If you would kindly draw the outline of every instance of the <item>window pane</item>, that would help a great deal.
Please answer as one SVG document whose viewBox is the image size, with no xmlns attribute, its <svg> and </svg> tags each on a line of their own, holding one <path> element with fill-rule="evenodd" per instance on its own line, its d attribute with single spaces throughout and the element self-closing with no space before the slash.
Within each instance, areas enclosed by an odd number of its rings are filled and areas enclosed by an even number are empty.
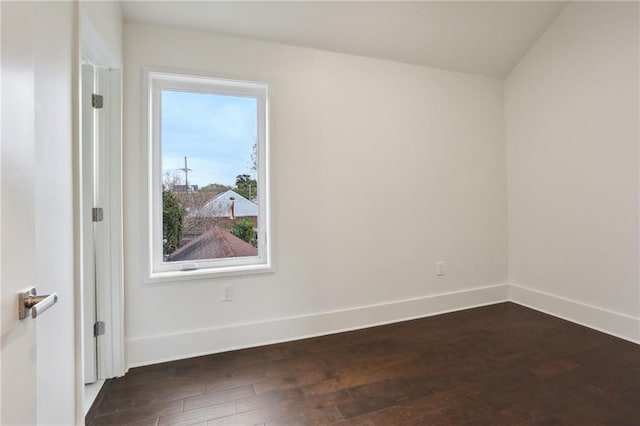
<svg viewBox="0 0 640 426">
<path fill-rule="evenodd" d="M 258 100 L 254 97 L 248 97 L 166 90 L 161 90 L 161 145 L 163 221 L 163 262 L 192 261 L 212 259 L 258 256 L 258 195 L 257 168 Z"/>
</svg>

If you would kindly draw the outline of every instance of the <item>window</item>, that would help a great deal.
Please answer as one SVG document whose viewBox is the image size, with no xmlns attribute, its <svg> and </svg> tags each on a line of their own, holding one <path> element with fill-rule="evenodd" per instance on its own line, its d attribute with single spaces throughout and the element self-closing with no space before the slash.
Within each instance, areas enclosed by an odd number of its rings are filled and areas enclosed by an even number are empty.
<svg viewBox="0 0 640 426">
<path fill-rule="evenodd" d="M 150 205 L 149 213 L 150 233 L 150 278 L 197 276 L 205 274 L 263 271 L 270 270 L 268 164 L 268 90 L 267 84 L 152 72 L 148 72 L 149 101 Z"/>
</svg>

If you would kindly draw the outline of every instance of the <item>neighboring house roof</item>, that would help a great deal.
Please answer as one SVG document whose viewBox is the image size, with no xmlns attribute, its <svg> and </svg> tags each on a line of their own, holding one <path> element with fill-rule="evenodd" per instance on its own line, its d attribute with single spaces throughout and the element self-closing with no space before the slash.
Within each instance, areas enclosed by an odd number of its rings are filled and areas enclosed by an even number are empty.
<svg viewBox="0 0 640 426">
<path fill-rule="evenodd" d="M 167 257 L 166 261 L 185 261 L 190 260 L 195 261 L 200 260 L 222 258 L 252 256 L 257 256 L 257 249 L 250 244 L 226 231 L 218 226 L 214 226 L 193 240 L 188 244 L 175 251 Z"/>
<path fill-rule="evenodd" d="M 257 204 L 253 202 L 232 190 L 228 190 L 217 195 L 203 206 L 199 213 L 201 216 L 210 217 L 231 217 L 231 207 L 232 201 L 234 206 L 234 217 L 258 216 L 258 208 Z"/>
<path fill-rule="evenodd" d="M 174 195 L 178 200 L 180 204 L 185 210 L 187 216 L 192 215 L 196 215 L 203 206 L 213 198 L 219 194 L 218 192 L 173 192 Z"/>
</svg>

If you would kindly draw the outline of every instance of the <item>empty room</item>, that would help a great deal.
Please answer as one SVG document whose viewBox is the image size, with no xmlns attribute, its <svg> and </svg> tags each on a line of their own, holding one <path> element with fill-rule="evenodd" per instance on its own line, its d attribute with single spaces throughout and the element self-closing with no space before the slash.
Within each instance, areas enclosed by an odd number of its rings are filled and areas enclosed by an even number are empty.
<svg viewBox="0 0 640 426">
<path fill-rule="evenodd" d="M 0 425 L 33 425 L 633 425 L 640 425 L 640 6 L 639 2 L 333 1 L 64 1 L 1 3 L 0 269 L 2 348 L 0 355 Z"/>
</svg>

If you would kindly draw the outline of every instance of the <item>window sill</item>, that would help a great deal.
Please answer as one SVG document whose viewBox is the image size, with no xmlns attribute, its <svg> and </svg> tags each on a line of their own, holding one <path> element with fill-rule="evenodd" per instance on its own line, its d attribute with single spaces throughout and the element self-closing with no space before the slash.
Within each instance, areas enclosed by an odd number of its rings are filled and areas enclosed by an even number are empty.
<svg viewBox="0 0 640 426">
<path fill-rule="evenodd" d="M 269 264 L 258 264 L 256 265 L 247 265 L 231 266 L 211 268 L 206 268 L 195 270 L 177 271 L 157 272 L 151 273 L 145 283 L 146 284 L 171 283 L 178 283 L 182 281 L 193 280 L 207 280 L 233 276 L 237 276 L 258 274 L 275 273 L 274 267 Z"/>
</svg>

